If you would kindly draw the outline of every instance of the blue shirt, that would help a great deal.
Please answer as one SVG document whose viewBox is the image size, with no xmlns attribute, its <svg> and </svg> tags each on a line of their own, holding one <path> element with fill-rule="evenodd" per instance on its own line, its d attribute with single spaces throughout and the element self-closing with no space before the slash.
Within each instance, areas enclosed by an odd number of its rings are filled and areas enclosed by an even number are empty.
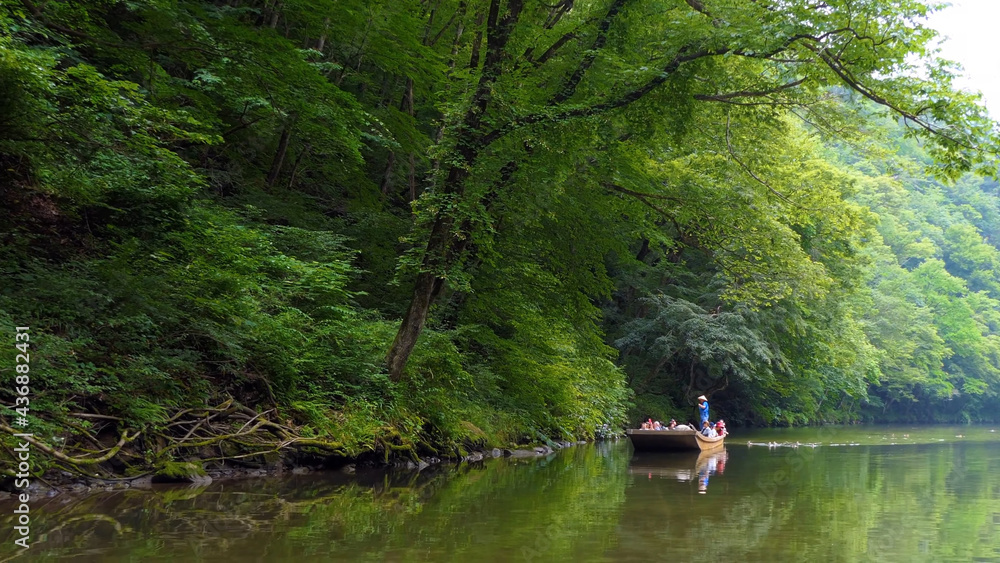
<svg viewBox="0 0 1000 563">
<path fill-rule="evenodd" d="M 699 405 L 700 413 L 700 421 L 702 425 L 709 419 L 709 405 L 707 401 L 705 401 Z"/>
</svg>

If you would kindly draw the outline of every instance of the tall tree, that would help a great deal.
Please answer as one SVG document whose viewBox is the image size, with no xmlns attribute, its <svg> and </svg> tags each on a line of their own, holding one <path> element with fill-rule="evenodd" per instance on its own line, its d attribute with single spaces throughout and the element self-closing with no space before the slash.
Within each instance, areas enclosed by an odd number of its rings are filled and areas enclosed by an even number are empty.
<svg viewBox="0 0 1000 563">
<path fill-rule="evenodd" d="M 436 152 L 444 154 L 442 170 L 422 200 L 416 251 L 404 263 L 414 275 L 410 304 L 386 358 L 391 378 L 400 379 L 434 302 L 449 279 L 463 283 L 475 231 L 492 228 L 491 202 L 507 188 L 501 170 L 522 158 L 522 152 L 534 144 L 560 145 L 570 136 L 597 129 L 598 124 L 642 118 L 679 131 L 690 125 L 685 119 L 695 104 L 761 105 L 777 111 L 795 107 L 821 124 L 832 120 L 817 101 L 830 86 L 838 85 L 895 113 L 909 125 L 909 133 L 928 139 L 931 154 L 940 161 L 942 174 L 953 175 L 985 163 L 980 142 L 995 146 L 992 126 L 973 97 L 953 90 L 948 65 L 927 59 L 930 79 L 919 78 L 910 59 L 927 55 L 934 33 L 919 22 L 930 10 L 926 3 L 913 0 L 897 3 L 844 0 L 818 4 L 804 0 L 734 4 L 726 2 L 613 0 L 589 3 L 562 3 L 548 10 L 516 0 L 490 0 L 484 31 L 486 47 L 463 104 L 446 116 L 448 126 Z M 720 137 L 716 149 L 738 159 Z"/>
</svg>

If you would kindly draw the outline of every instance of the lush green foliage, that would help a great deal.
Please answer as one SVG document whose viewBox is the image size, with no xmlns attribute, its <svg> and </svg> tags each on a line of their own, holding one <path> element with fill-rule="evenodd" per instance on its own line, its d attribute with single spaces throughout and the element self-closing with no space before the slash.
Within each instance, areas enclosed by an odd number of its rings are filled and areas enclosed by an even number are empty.
<svg viewBox="0 0 1000 563">
<path fill-rule="evenodd" d="M 32 326 L 34 424 L 59 439 L 74 413 L 104 413 L 137 428 L 163 428 L 180 409 L 235 399 L 311 436 L 334 439 L 348 455 L 376 448 L 448 447 L 590 437 L 605 425 L 619 426 L 631 415 L 685 416 L 692 397 L 707 392 L 726 416 L 747 422 L 792 424 L 871 417 L 982 419 L 996 411 L 1000 359 L 998 251 L 995 187 L 960 175 L 991 166 L 992 126 L 972 96 L 952 91 L 947 65 L 925 57 L 933 34 L 921 26 L 923 2 L 750 3 L 606 1 L 542 4 L 507 1 L 172 0 L 31 2 L 4 2 L 0 23 L 0 241 L 0 326 Z M 949 188 L 927 175 L 961 180 Z M 922 80 L 913 63 L 930 65 Z M 14 349 L 0 351 L 10 367 Z"/>
</svg>

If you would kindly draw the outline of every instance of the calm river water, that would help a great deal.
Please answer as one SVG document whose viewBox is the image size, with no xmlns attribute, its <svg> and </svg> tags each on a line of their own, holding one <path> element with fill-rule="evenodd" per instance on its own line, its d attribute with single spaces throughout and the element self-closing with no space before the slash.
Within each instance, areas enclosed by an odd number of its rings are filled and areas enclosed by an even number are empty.
<svg viewBox="0 0 1000 563">
<path fill-rule="evenodd" d="M 715 456 L 634 454 L 627 441 L 574 447 L 541 459 L 501 459 L 471 466 L 430 468 L 419 473 L 377 473 L 349 477 L 336 473 L 219 483 L 200 489 L 175 487 L 102 493 L 81 499 L 58 497 L 32 502 L 32 548 L 19 556 L 11 548 L 12 506 L 0 503 L 0 560 L 97 562 L 152 561 L 200 562 L 439 561 L 571 561 L 575 563 L 606 561 L 1000 561 L 1000 427 L 848 427 L 735 432 L 728 440 L 725 452 Z"/>
</svg>

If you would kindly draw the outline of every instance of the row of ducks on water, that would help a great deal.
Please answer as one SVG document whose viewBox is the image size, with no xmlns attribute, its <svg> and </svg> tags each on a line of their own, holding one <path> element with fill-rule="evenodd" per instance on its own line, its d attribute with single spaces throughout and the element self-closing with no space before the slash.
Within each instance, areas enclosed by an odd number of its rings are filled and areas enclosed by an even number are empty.
<svg viewBox="0 0 1000 563">
<path fill-rule="evenodd" d="M 772 448 L 787 447 L 793 448 L 804 447 L 815 448 L 822 444 L 817 443 L 785 442 L 756 442 L 748 441 L 746 446 L 751 447 L 755 446 Z M 831 443 L 830 446 L 857 446 L 862 445 L 859 443 Z M 894 433 L 890 438 L 883 436 L 882 439 L 891 439 L 896 437 Z M 903 439 L 909 439 L 909 434 L 902 434 Z M 961 434 L 954 436 L 957 438 L 964 438 L 966 435 Z M 995 433 L 996 429 L 991 429 L 990 432 Z M 942 438 L 937 441 L 944 441 Z"/>
<path fill-rule="evenodd" d="M 771 448 L 782 447 L 796 448 L 801 447 L 807 447 L 814 448 L 819 446 L 820 444 L 816 443 L 786 442 L 757 442 L 747 441 L 747 447 L 760 446 Z M 830 444 L 833 445 L 840 445 L 838 444 Z"/>
</svg>

